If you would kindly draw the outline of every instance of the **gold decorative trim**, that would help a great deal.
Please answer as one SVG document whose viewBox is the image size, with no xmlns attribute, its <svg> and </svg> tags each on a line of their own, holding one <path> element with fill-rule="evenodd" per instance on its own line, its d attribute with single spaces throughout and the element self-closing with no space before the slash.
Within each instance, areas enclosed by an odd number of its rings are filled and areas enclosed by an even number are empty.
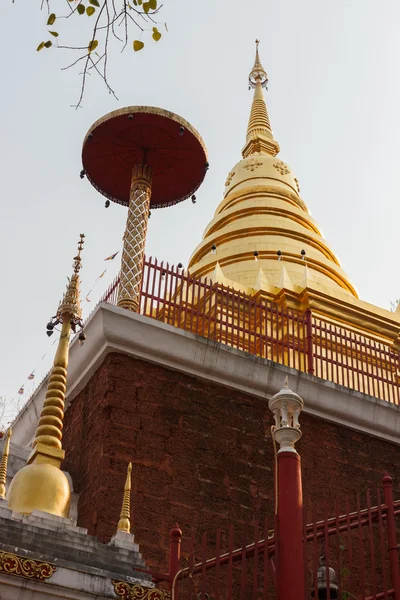
<svg viewBox="0 0 400 600">
<path fill-rule="evenodd" d="M 171 600 L 171 595 L 170 591 L 157 589 L 158 588 L 149 588 L 136 584 L 131 584 L 127 582 L 115 580 L 112 580 L 115 593 L 120 597 L 126 600 Z"/>
<path fill-rule="evenodd" d="M 252 172 L 260 166 L 262 166 L 263 163 L 254 159 L 250 159 L 249 162 L 248 160 L 244 166 L 244 167 L 246 170 L 250 170 Z"/>
<path fill-rule="evenodd" d="M 11 553 L 4 552 L 0 552 L 0 572 L 4 572 L 4 573 L 42 581 L 49 579 L 57 569 L 57 567 L 46 562 L 37 561 L 33 559 L 19 556 Z"/>
<path fill-rule="evenodd" d="M 231 181 L 235 174 L 235 173 L 236 172 L 232 171 L 228 174 L 225 184 L 226 187 L 230 185 Z"/>
<path fill-rule="evenodd" d="M 277 169 L 281 175 L 286 175 L 290 174 L 290 170 L 286 164 L 282 161 L 278 160 L 277 162 L 273 164 L 273 167 Z"/>
</svg>

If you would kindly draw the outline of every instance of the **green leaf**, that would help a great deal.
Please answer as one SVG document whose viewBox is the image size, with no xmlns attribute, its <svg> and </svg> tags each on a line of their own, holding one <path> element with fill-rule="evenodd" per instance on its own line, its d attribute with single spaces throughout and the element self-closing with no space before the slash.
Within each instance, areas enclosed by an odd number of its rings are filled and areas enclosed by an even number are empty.
<svg viewBox="0 0 400 600">
<path fill-rule="evenodd" d="M 151 10 L 156 10 L 157 8 L 157 0 L 148 0 L 148 4 L 149 4 Z"/>
<path fill-rule="evenodd" d="M 90 6 L 86 8 L 86 13 L 89 17 L 90 16 L 94 14 L 96 9 L 92 6 Z"/>
<path fill-rule="evenodd" d="M 142 4 L 142 0 L 137 0 L 139 6 L 143 5 Z"/>
<path fill-rule="evenodd" d="M 50 48 L 52 45 L 52 41 L 48 40 L 48 41 L 44 43 L 44 45 L 46 48 Z"/>
<path fill-rule="evenodd" d="M 42 50 L 45 45 L 45 41 L 44 43 L 43 41 L 38 45 L 37 50 L 38 51 Z"/>
<path fill-rule="evenodd" d="M 157 42 L 161 39 L 162 35 L 157 29 L 157 28 L 154 27 L 153 29 L 153 33 L 152 35 L 153 39 Z"/>
<path fill-rule="evenodd" d="M 133 0 L 133 3 L 136 7 L 138 5 L 137 0 Z"/>
<path fill-rule="evenodd" d="M 85 7 L 81 2 L 77 7 L 77 12 L 81 15 L 85 13 Z"/>
<path fill-rule="evenodd" d="M 98 41 L 97 40 L 93 40 L 89 43 L 88 48 L 89 53 L 90 53 L 94 50 L 95 50 L 98 45 Z"/>
<path fill-rule="evenodd" d="M 53 25 L 56 19 L 56 15 L 53 13 L 51 14 L 50 14 L 48 18 L 47 25 Z"/>
<path fill-rule="evenodd" d="M 150 8 L 150 3 L 148 2 L 144 2 L 143 5 L 144 12 L 147 14 L 149 12 Z"/>
<path fill-rule="evenodd" d="M 100 5 L 98 1 L 99 0 L 89 0 L 90 4 L 95 5 L 93 6 L 99 7 Z"/>
<path fill-rule="evenodd" d="M 59 36 L 58 32 L 53 31 L 49 31 L 49 32 L 52 36 L 57 37 Z"/>
<path fill-rule="evenodd" d="M 139 51 L 144 47 L 144 43 L 143 42 L 139 40 L 135 40 L 133 43 L 133 48 L 135 52 Z"/>
</svg>

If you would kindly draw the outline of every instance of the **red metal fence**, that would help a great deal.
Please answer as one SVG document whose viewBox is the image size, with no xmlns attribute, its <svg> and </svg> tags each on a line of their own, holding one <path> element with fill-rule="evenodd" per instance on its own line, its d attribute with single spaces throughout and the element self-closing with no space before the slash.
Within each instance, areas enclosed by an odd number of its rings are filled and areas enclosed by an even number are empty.
<svg viewBox="0 0 400 600">
<path fill-rule="evenodd" d="M 319 518 L 317 510 L 313 510 L 312 522 L 304 526 L 304 540 L 306 579 L 304 594 L 299 589 L 299 598 L 322 598 L 328 600 L 368 599 L 372 600 L 394 596 L 396 591 L 399 599 L 399 574 L 396 521 L 400 516 L 400 502 L 393 502 L 391 477 L 385 477 L 383 481 L 383 494 L 381 487 L 373 494 L 368 490 L 363 501 L 365 508 L 361 508 L 360 494 L 352 500 L 346 499 L 342 508 L 337 505 L 334 517 L 328 517 L 326 509 L 322 511 L 325 515 Z M 191 547 L 185 557 L 186 564 L 175 577 L 175 587 L 180 598 L 204 600 L 214 599 L 263 600 L 276 597 L 275 566 L 279 560 L 279 530 L 276 540 L 266 521 L 262 524 L 255 522 L 250 527 L 245 525 L 239 528 L 239 536 L 231 525 L 226 533 L 219 529 L 211 536 L 204 533 L 199 540 L 191 540 Z"/>
<path fill-rule="evenodd" d="M 382 486 L 373 492 L 367 491 L 362 500 L 359 493 L 353 499 L 345 498 L 342 506 L 335 506 L 334 516 L 328 516 L 326 506 L 322 510 L 322 516 L 314 507 L 310 513 L 304 512 L 305 590 L 298 590 L 299 599 L 316 598 L 323 600 L 377 600 L 400 597 L 399 555 L 396 529 L 400 523 L 400 501 L 394 502 L 391 477 L 385 475 Z M 275 524 L 266 520 L 262 522 L 242 523 L 236 526 L 230 525 L 226 530 L 219 528 L 215 531 L 183 535 L 181 559 L 175 545 L 177 528 L 172 530 L 170 572 L 165 574 L 152 573 L 154 581 L 162 586 L 167 583 L 172 592 L 172 600 L 272 600 L 277 597 L 275 569 L 279 564 L 279 532 L 269 528 Z"/>
<path fill-rule="evenodd" d="M 377 341 L 373 338 L 313 316 L 309 308 L 304 314 L 261 298 L 256 298 L 208 279 L 196 278 L 179 268 L 150 258 L 145 260 L 140 301 L 141 314 L 207 338 L 319 377 L 375 397 L 398 404 L 400 387 L 399 355 L 390 344 Z M 117 304 L 118 277 L 101 299 L 112 304 Z"/>
</svg>

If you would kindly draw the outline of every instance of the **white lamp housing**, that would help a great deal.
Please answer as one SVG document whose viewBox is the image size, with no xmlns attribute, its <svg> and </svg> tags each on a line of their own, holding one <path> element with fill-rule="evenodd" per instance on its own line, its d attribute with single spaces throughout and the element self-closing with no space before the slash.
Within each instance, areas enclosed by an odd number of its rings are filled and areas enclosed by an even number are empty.
<svg viewBox="0 0 400 600">
<path fill-rule="evenodd" d="M 301 438 L 302 434 L 300 429 L 299 418 L 300 413 L 304 406 L 302 398 L 288 387 L 288 379 L 286 376 L 283 388 L 269 400 L 269 409 L 273 412 L 275 423 L 275 428 L 273 433 L 275 440 L 280 446 L 279 452 L 292 452 L 296 453 L 295 447 L 295 443 Z"/>
</svg>

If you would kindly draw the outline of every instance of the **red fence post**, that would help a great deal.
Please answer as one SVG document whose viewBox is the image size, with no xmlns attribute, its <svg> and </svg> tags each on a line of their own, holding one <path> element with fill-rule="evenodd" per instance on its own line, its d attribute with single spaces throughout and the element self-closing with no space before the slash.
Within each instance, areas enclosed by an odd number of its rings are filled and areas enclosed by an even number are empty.
<svg viewBox="0 0 400 600">
<path fill-rule="evenodd" d="M 400 600 L 400 579 L 399 575 L 398 552 L 395 517 L 394 512 L 393 492 L 392 485 L 392 479 L 388 474 L 383 477 L 384 500 L 387 508 L 387 525 L 388 547 L 392 585 L 395 591 L 394 598 L 396 600 Z"/>
<path fill-rule="evenodd" d="M 311 309 L 308 308 L 305 312 L 306 322 L 306 341 L 307 363 L 307 373 L 314 375 L 314 358 L 313 337 L 312 318 L 312 314 Z"/>
<path fill-rule="evenodd" d="M 174 592 L 173 596 L 174 600 L 178 599 L 177 598 L 177 591 L 175 585 L 175 590 L 173 590 L 173 585 L 175 576 L 179 572 L 180 568 L 180 557 L 182 536 L 182 532 L 177 523 L 176 523 L 175 527 L 171 529 L 170 534 L 170 545 L 169 566 L 170 590 Z"/>
</svg>

